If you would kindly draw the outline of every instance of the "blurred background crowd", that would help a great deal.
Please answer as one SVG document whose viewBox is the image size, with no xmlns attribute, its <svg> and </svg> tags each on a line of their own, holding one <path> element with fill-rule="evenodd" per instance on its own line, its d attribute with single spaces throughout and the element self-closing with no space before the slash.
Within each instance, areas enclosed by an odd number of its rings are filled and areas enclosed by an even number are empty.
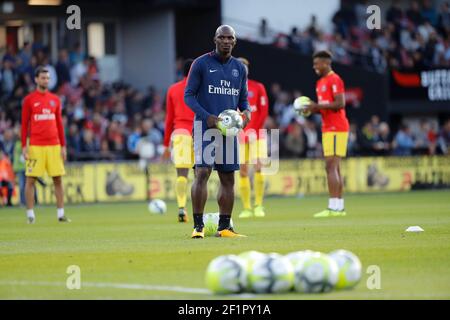
<svg viewBox="0 0 450 320">
<path fill-rule="evenodd" d="M 143 155 L 148 159 L 158 161 L 163 150 L 162 144 L 164 132 L 165 108 L 165 93 L 150 87 L 143 93 L 125 83 L 102 83 L 99 76 L 99 68 L 94 58 L 86 55 L 78 43 L 72 48 L 60 49 L 57 61 L 50 61 L 48 49 L 38 42 L 26 43 L 18 51 L 9 46 L 0 58 L 0 147 L 14 164 L 20 154 L 20 122 L 22 98 L 34 89 L 34 69 L 41 64 L 50 70 L 51 79 L 50 89 L 60 96 L 63 106 L 63 118 L 66 135 L 69 161 L 136 159 Z M 357 5 L 349 6 L 344 3 L 333 17 L 334 33 L 326 34 L 317 27 L 314 15 L 307 29 L 293 28 L 291 34 L 274 33 L 270 28 L 266 19 L 262 19 L 258 35 L 253 40 L 261 43 L 298 50 L 308 55 L 314 51 L 328 49 L 332 51 L 336 61 L 346 64 L 357 64 L 382 72 L 387 68 L 450 65 L 450 13 L 448 3 L 443 3 L 438 10 L 431 5 L 429 0 L 424 2 L 411 1 L 409 10 L 402 10 L 394 1 L 387 14 L 387 27 L 377 31 L 370 31 L 365 26 L 365 10 L 368 1 L 360 1 Z M 393 124 L 381 122 L 375 114 L 369 123 L 361 124 L 352 123 L 349 144 L 349 156 L 384 155 L 447 154 L 450 143 L 450 120 L 442 124 L 423 118 L 413 126 Z M 280 129 L 281 138 L 279 144 L 271 147 L 278 149 L 282 158 L 321 157 L 320 115 L 304 118 L 295 114 L 292 103 L 294 99 L 302 94 L 300 90 L 288 91 L 275 82 L 267 89 L 269 97 L 269 116 L 264 127 L 271 129 Z M 181 58 L 177 60 L 176 78 L 181 80 L 183 62 Z"/>
</svg>

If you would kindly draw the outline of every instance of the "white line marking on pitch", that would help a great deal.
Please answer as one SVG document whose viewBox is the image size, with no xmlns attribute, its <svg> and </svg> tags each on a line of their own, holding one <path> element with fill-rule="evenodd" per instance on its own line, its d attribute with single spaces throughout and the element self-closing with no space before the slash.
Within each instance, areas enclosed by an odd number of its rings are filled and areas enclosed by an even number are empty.
<svg viewBox="0 0 450 320">
<path fill-rule="evenodd" d="M 123 289 L 136 290 L 159 291 L 165 291 L 181 293 L 187 293 L 208 295 L 213 294 L 208 289 L 198 288 L 193 288 L 174 286 L 152 285 L 133 284 L 119 283 L 100 283 L 82 282 L 81 287 L 108 288 Z M 54 286 L 59 287 L 66 288 L 66 284 L 61 282 L 49 282 L 17 281 L 0 281 L 0 285 L 9 285 L 16 286 L 14 285 L 25 286 Z M 230 295 L 229 297 L 251 298 L 255 296 L 255 295 L 250 294 L 238 294 L 234 295 Z"/>
</svg>

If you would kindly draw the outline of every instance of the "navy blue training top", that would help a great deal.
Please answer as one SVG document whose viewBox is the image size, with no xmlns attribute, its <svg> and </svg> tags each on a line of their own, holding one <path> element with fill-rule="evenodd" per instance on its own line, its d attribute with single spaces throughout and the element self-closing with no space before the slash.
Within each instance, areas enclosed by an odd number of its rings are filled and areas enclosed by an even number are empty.
<svg viewBox="0 0 450 320">
<path fill-rule="evenodd" d="M 247 74 L 244 65 L 234 57 L 230 57 L 227 61 L 223 63 L 215 51 L 203 55 L 194 60 L 190 70 L 184 95 L 185 103 L 195 112 L 195 120 L 201 120 L 204 124 L 210 114 L 217 116 L 226 109 L 243 110 L 249 109 L 247 82 Z"/>
</svg>

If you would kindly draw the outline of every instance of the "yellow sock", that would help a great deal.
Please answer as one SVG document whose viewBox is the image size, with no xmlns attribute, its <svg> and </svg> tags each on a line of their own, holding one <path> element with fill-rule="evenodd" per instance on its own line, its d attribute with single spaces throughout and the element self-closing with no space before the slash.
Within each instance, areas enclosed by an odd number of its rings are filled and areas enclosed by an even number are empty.
<svg viewBox="0 0 450 320">
<path fill-rule="evenodd" d="M 264 194 L 265 183 L 265 179 L 264 175 L 259 172 L 255 172 L 254 186 L 255 190 L 255 206 L 262 206 Z"/>
<path fill-rule="evenodd" d="M 244 209 L 249 210 L 251 210 L 251 192 L 250 181 L 249 177 L 240 177 L 240 194 Z"/>
<path fill-rule="evenodd" d="M 183 208 L 186 206 L 187 196 L 187 182 L 188 182 L 187 178 L 183 176 L 179 176 L 176 180 L 176 194 L 178 206 L 179 208 Z"/>
</svg>

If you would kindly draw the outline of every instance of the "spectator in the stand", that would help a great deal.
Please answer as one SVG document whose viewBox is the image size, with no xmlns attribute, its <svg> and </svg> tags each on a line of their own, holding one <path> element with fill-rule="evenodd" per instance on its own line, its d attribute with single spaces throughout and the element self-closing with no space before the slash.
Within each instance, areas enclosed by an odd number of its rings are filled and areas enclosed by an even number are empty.
<svg viewBox="0 0 450 320">
<path fill-rule="evenodd" d="M 18 55 L 17 56 L 18 59 L 20 59 L 20 65 L 17 66 L 17 71 L 20 73 L 26 72 L 26 71 L 30 66 L 31 65 L 32 51 L 31 43 L 26 41 L 23 46 Z"/>
<path fill-rule="evenodd" d="M 86 57 L 84 59 L 72 66 L 71 71 L 70 69 L 71 75 L 71 82 L 72 86 L 77 87 L 80 82 L 81 79 L 87 74 L 88 70 L 89 59 Z"/>
<path fill-rule="evenodd" d="M 7 157 L 11 160 L 13 159 L 15 142 L 13 129 L 9 128 L 4 131 L 3 135 L 3 139 L 0 139 L 0 141 L 3 145 L 3 149 Z"/>
<path fill-rule="evenodd" d="M 314 52 L 322 51 L 326 51 L 329 50 L 329 43 L 326 38 L 325 34 L 321 32 L 318 35 L 313 41 L 313 48 Z"/>
<path fill-rule="evenodd" d="M 309 35 L 310 35 L 314 38 L 318 37 L 319 33 L 321 32 L 319 27 L 318 24 L 316 15 L 311 15 L 311 19 L 309 24 L 306 29 L 307 30 Z"/>
<path fill-rule="evenodd" d="M 12 93 L 15 85 L 15 73 L 13 67 L 13 63 L 10 59 L 6 59 L 4 58 L 2 63 L 2 67 L 0 71 L 0 92 L 7 97 Z"/>
<path fill-rule="evenodd" d="M 14 183 L 15 179 L 13 169 L 10 160 L 6 154 L 4 149 L 0 147 L 0 191 L 1 203 L 6 202 L 6 206 L 12 206 L 12 201 L 11 203 L 14 187 Z M 7 201 L 3 201 L 4 198 Z"/>
<path fill-rule="evenodd" d="M 423 19 L 428 21 L 432 24 L 430 25 L 436 26 L 438 21 L 438 16 L 433 4 L 430 0 L 423 0 L 422 11 L 421 9 Z"/>
<path fill-rule="evenodd" d="M 94 134 L 92 130 L 88 128 L 85 128 L 83 132 L 81 144 L 81 150 L 84 154 L 83 156 L 88 155 L 92 156 L 93 155 L 100 151 L 100 146 L 96 139 L 95 140 Z"/>
<path fill-rule="evenodd" d="M 72 123 L 69 128 L 69 130 L 66 141 L 67 141 L 67 154 L 69 161 L 73 160 L 77 160 L 78 155 L 82 150 L 81 146 L 82 144 L 80 135 L 78 127 L 75 123 Z"/>
<path fill-rule="evenodd" d="M 129 153 L 136 156 L 138 153 L 137 147 L 139 140 L 142 136 L 142 130 L 140 124 L 137 124 L 134 129 L 132 133 L 129 136 L 127 140 L 127 149 Z"/>
<path fill-rule="evenodd" d="M 411 155 L 413 150 L 416 146 L 412 136 L 410 127 L 406 124 L 402 124 L 394 140 L 394 155 L 401 156 L 407 156 Z"/>
<path fill-rule="evenodd" d="M 304 157 L 306 153 L 306 139 L 301 124 L 294 120 L 287 126 L 287 133 L 284 139 L 284 146 L 286 150 L 285 155 L 287 157 L 296 157 L 294 158 Z"/>
<path fill-rule="evenodd" d="M 56 72 L 58 81 L 57 86 L 59 87 L 65 84 L 66 83 L 70 83 L 71 79 L 70 74 L 70 65 L 67 50 L 63 49 L 61 51 L 60 49 L 58 60 L 56 66 Z"/>
<path fill-rule="evenodd" d="M 343 38 L 347 38 L 350 34 L 350 29 L 357 23 L 355 14 L 351 4 L 343 2 L 340 9 L 336 12 L 332 19 L 333 24 L 335 25 L 335 29 L 337 33 L 340 33 Z"/>
<path fill-rule="evenodd" d="M 411 22 L 412 23 L 414 27 L 416 27 L 422 23 L 423 21 L 422 15 L 420 9 L 419 2 L 416 0 L 412 0 L 411 3 L 410 7 L 406 12 L 406 16 L 410 23 Z"/>
<path fill-rule="evenodd" d="M 401 24 L 403 17 L 403 11 L 400 5 L 400 1 L 398 0 L 393 0 L 391 7 L 388 10 L 386 16 L 386 21 L 398 26 Z"/>
<path fill-rule="evenodd" d="M 379 125 L 377 130 L 378 132 L 376 136 L 374 145 L 373 146 L 376 155 L 381 155 L 385 156 L 390 154 L 391 152 L 392 142 L 392 138 L 391 138 L 389 125 L 385 122 L 381 122 Z"/>
<path fill-rule="evenodd" d="M 260 21 L 260 24 L 258 28 L 258 33 L 257 42 L 261 43 L 262 44 L 272 44 L 274 41 L 274 37 L 273 32 L 269 27 L 268 22 L 266 18 L 262 18 Z"/>
<path fill-rule="evenodd" d="M 320 146 L 319 131 L 314 121 L 308 120 L 306 120 L 305 123 L 304 129 L 304 133 L 306 140 L 306 157 L 311 158 L 315 158 L 319 156 L 320 156 Z"/>
<path fill-rule="evenodd" d="M 439 150 L 441 154 L 448 155 L 450 154 L 450 119 L 445 122 L 445 123 L 439 134 L 438 140 L 437 141 Z"/>
<path fill-rule="evenodd" d="M 269 115 L 273 117 L 275 114 L 274 106 L 276 101 L 277 101 L 280 94 L 282 90 L 281 89 L 281 85 L 278 83 L 275 82 L 271 84 L 270 89 L 268 93 L 269 105 Z"/>
<path fill-rule="evenodd" d="M 73 66 L 77 65 L 77 64 L 82 62 L 85 58 L 85 55 L 82 49 L 81 45 L 78 41 L 69 55 L 70 65 Z"/>
<path fill-rule="evenodd" d="M 364 155 L 374 155 L 374 146 L 376 142 L 377 138 L 377 133 L 373 125 L 369 122 L 367 122 L 362 129 L 358 140 L 360 141 L 361 153 Z"/>
<path fill-rule="evenodd" d="M 50 80 L 48 85 L 48 89 L 52 91 L 57 88 L 56 87 L 58 82 L 58 77 L 56 71 L 56 70 L 52 64 L 50 64 L 50 60 L 49 60 L 48 56 L 45 56 L 42 64 L 48 72 L 49 74 Z"/>
<path fill-rule="evenodd" d="M 438 19 L 438 24 L 437 26 L 439 31 L 443 34 L 447 34 L 447 36 L 450 36 L 450 10 L 449 3 L 446 1 L 441 4 L 441 6 L 440 11 Z"/>
</svg>

